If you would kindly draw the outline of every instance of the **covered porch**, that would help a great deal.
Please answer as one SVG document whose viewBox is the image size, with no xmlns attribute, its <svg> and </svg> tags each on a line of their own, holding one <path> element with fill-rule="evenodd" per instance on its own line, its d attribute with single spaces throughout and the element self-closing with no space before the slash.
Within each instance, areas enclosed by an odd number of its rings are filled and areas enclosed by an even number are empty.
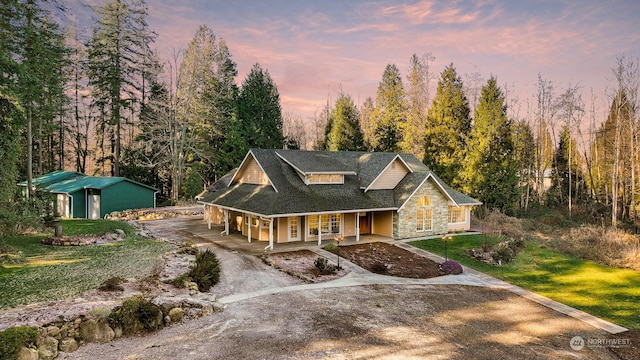
<svg viewBox="0 0 640 360">
<path fill-rule="evenodd" d="M 274 249 L 276 243 L 279 252 L 281 248 L 307 248 L 311 242 L 320 245 L 339 240 L 345 243 L 353 242 L 378 241 L 385 239 L 392 240 L 393 232 L 393 214 L 391 210 L 345 212 L 283 215 L 271 217 L 205 204 L 204 209 L 204 217 L 209 231 L 216 232 L 223 236 L 233 237 L 233 242 L 241 242 L 249 244 L 256 243 L 263 247 L 262 251 Z"/>
</svg>

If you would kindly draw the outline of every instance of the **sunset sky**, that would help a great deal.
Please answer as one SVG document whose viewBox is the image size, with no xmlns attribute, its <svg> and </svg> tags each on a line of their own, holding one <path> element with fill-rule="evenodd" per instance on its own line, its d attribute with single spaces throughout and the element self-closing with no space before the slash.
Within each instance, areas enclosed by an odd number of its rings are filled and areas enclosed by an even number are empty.
<svg viewBox="0 0 640 360">
<path fill-rule="evenodd" d="M 329 97 L 334 99 L 340 87 L 360 104 L 369 96 L 375 98 L 377 88 L 386 64 L 395 63 L 402 72 L 405 83 L 409 59 L 414 52 L 419 55 L 429 52 L 436 58 L 431 67 L 437 79 L 445 66 L 452 62 L 465 81 L 465 74 L 478 73 L 485 79 L 492 75 L 518 99 L 521 116 L 526 112 L 526 103 L 534 93 L 538 74 L 554 83 L 558 91 L 569 85 L 581 85 L 584 99 L 590 98 L 591 88 L 600 99 L 600 106 L 605 103 L 605 90 L 613 86 L 611 69 L 621 55 L 634 59 L 640 56 L 640 0 L 512 1 L 489 0 L 469 1 L 332 1 L 257 0 L 249 1 L 196 0 L 192 1 L 148 0 L 150 26 L 158 35 L 155 47 L 166 60 L 174 49 L 185 49 L 198 27 L 205 24 L 226 41 L 239 70 L 238 85 L 257 61 L 269 71 L 279 89 L 283 110 L 295 113 L 306 119 L 318 113 Z M 100 4 L 100 0 L 63 0 L 82 17 L 88 16 L 88 10 L 79 3 Z"/>
</svg>

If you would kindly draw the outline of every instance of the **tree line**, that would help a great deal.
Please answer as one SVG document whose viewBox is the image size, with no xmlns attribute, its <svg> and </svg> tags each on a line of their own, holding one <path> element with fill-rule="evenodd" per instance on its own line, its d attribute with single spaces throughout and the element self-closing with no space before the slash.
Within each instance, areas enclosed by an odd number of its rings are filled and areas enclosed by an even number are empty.
<svg viewBox="0 0 640 360">
<path fill-rule="evenodd" d="M 95 16 L 89 33 L 83 37 L 75 26 L 61 27 L 37 0 L 5 0 L 0 6 L 0 117 L 0 164 L 5 172 L 0 195 L 7 209 L 15 205 L 15 182 L 64 168 L 95 175 L 125 176 L 159 188 L 161 197 L 173 202 L 193 196 L 239 164 L 249 148 L 273 148 L 409 152 L 417 156 L 446 183 L 481 200 L 487 208 L 496 208 L 507 213 L 521 212 L 540 205 L 565 207 L 569 213 L 580 212 L 613 223 L 636 218 L 638 172 L 637 121 L 638 63 L 620 57 L 612 72 L 617 83 L 607 92 L 611 106 L 605 119 L 598 114 L 592 94 L 592 109 L 585 109 L 580 85 L 557 90 L 553 83 L 539 76 L 537 87 L 524 115 L 519 113 L 520 105 L 494 75 L 485 81 L 479 73 L 467 75 L 464 82 L 452 62 L 437 77 L 432 68 L 435 58 L 431 53 L 411 56 L 406 78 L 395 64 L 386 65 L 376 95 L 358 104 L 343 90 L 311 120 L 282 112 L 278 90 L 267 69 L 256 63 L 240 85 L 236 84 L 237 68 L 227 43 L 205 25 L 200 27 L 184 50 L 175 50 L 171 60 L 162 62 L 153 47 L 157 36 L 147 24 L 147 4 L 142 0 L 110 0 L 93 8 Z M 437 79 L 435 95 L 430 93 L 431 83 Z"/>
</svg>

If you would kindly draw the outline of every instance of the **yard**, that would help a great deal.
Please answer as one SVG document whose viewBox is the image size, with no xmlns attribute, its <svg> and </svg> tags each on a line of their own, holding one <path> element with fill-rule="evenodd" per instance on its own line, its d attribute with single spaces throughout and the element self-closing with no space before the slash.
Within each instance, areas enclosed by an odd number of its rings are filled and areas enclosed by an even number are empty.
<svg viewBox="0 0 640 360">
<path fill-rule="evenodd" d="M 124 230 L 126 236 L 124 241 L 88 246 L 69 246 L 63 247 L 44 245 L 40 242 L 49 235 L 44 234 L 27 236 L 0 238 L 0 246 L 6 250 L 7 246 L 21 253 L 22 262 L 0 266 L 0 309 L 37 302 L 59 300 L 76 296 L 99 286 L 106 280 L 112 277 L 135 278 L 148 274 L 160 263 L 162 254 L 172 248 L 170 244 L 137 236 L 135 228 L 125 222 L 97 220 L 66 220 L 61 222 L 65 235 L 100 234 L 111 233 L 118 229 Z"/>
<path fill-rule="evenodd" d="M 454 236 L 447 244 L 449 258 L 508 282 L 630 329 L 640 329 L 640 273 L 630 270 L 613 268 L 600 265 L 551 250 L 535 241 L 529 241 L 526 246 L 511 263 L 500 266 L 492 266 L 470 258 L 465 252 L 469 249 L 497 243 L 496 237 L 481 235 L 466 235 L 464 236 Z M 412 242 L 411 244 L 422 249 L 445 256 L 445 243 L 440 239 L 429 239 Z"/>
</svg>

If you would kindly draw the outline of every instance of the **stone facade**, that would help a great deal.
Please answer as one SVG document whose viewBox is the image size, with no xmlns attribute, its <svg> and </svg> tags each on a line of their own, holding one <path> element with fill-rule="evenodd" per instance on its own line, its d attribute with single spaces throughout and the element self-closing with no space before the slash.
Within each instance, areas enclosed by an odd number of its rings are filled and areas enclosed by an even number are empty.
<svg viewBox="0 0 640 360">
<path fill-rule="evenodd" d="M 431 178 L 423 183 L 420 187 L 406 203 L 400 211 L 394 212 L 393 225 L 393 238 L 398 239 L 421 237 L 438 234 L 444 234 L 448 232 L 448 199 Z M 428 196 L 431 202 L 432 218 L 432 229 L 428 231 L 417 231 L 417 202 L 420 197 L 425 195 Z"/>
</svg>

